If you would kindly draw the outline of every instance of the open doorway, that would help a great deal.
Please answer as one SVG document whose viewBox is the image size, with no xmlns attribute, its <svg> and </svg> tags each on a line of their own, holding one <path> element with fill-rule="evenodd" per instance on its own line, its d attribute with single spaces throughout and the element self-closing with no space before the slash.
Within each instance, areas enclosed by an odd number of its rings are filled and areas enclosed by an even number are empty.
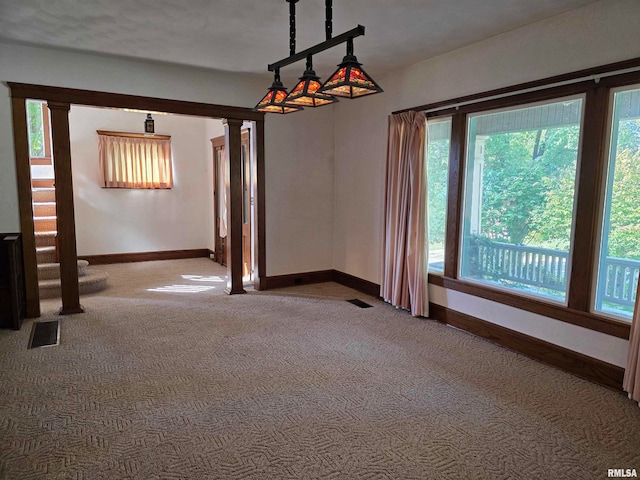
<svg viewBox="0 0 640 480">
<path fill-rule="evenodd" d="M 255 268 L 253 260 L 253 248 L 254 242 L 255 194 L 252 187 L 254 183 L 253 179 L 255 168 L 255 155 L 251 145 L 251 130 L 246 128 L 241 131 L 242 194 L 242 266 L 243 284 L 252 283 Z M 227 187 L 226 183 L 228 174 L 227 167 L 228 157 L 226 153 L 225 136 L 221 136 L 211 139 L 213 156 L 213 176 L 212 180 L 214 196 L 213 201 L 215 223 L 214 227 L 215 251 L 214 261 L 226 267 L 228 254 L 227 237 L 228 226 L 226 221 L 228 205 Z"/>
<path fill-rule="evenodd" d="M 232 170 L 241 166 L 240 129 L 243 121 L 252 122 L 256 133 L 256 153 L 255 198 L 256 202 L 255 243 L 253 259 L 256 266 L 254 274 L 254 288 L 263 289 L 265 270 L 264 209 L 264 114 L 254 112 L 250 109 L 109 93 L 14 83 L 10 82 L 13 109 L 14 143 L 16 147 L 16 166 L 20 214 L 20 223 L 24 256 L 23 262 L 28 319 L 40 316 L 37 265 L 32 207 L 31 175 L 29 162 L 26 99 L 37 99 L 46 101 L 51 114 L 52 149 L 56 159 L 54 163 L 58 245 L 61 268 L 62 300 L 61 314 L 78 313 L 82 311 L 79 303 L 74 198 L 71 168 L 71 153 L 69 133 L 69 112 L 71 104 L 98 107 L 136 109 L 205 118 L 227 119 L 230 142 L 229 155 L 231 159 Z M 234 170 L 232 175 L 229 217 L 231 243 L 236 246 L 234 255 L 227 267 L 231 284 L 228 293 L 244 293 L 241 288 L 242 278 L 242 184 L 238 180 L 241 176 Z"/>
</svg>

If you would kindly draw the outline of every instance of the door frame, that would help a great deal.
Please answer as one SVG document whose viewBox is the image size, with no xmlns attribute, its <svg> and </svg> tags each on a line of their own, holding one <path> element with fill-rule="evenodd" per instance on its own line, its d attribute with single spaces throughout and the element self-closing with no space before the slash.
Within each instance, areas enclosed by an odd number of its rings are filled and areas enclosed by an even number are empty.
<svg viewBox="0 0 640 480">
<path fill-rule="evenodd" d="M 250 243 L 249 247 L 250 253 L 250 260 L 249 264 L 250 272 L 250 276 L 253 277 L 257 267 L 254 261 L 255 255 L 256 235 L 256 231 L 254 227 L 256 219 L 255 198 L 255 186 L 256 156 L 252 145 L 254 138 L 251 132 L 251 128 L 241 128 L 241 148 L 247 148 L 246 152 L 241 155 L 243 163 L 242 169 L 243 173 L 242 179 L 243 189 L 248 188 L 248 194 L 249 196 L 247 205 L 243 204 L 243 223 L 245 226 L 244 220 L 248 218 L 248 221 L 250 230 L 249 235 Z M 220 193 L 219 186 L 218 151 L 221 149 L 226 149 L 225 139 L 225 135 L 209 139 L 212 145 L 213 179 L 214 223 L 215 247 L 214 258 L 217 263 L 226 266 L 226 253 L 227 247 L 222 248 L 223 242 L 218 234 L 219 228 L 219 208 L 220 202 L 219 197 Z M 248 185 L 246 180 L 247 162 L 245 156 L 248 157 L 249 174 Z M 243 244 L 243 265 L 245 249 Z M 248 207 L 248 213 L 245 213 L 245 207 Z"/>
<path fill-rule="evenodd" d="M 261 291 L 266 285 L 265 210 L 264 137 L 264 113 L 245 108 L 132 95 L 48 86 L 7 82 L 12 100 L 12 112 L 20 224 L 23 241 L 23 261 L 26 295 L 26 318 L 40 317 L 40 311 L 32 204 L 26 108 L 26 99 L 43 100 L 61 107 L 75 105 L 98 107 L 123 108 L 170 113 L 209 118 L 254 122 L 256 134 L 256 210 L 257 216 L 255 241 L 256 245 L 254 288 Z M 73 198 L 68 127 L 68 115 L 57 115 L 52 121 L 51 128 L 63 133 L 57 139 L 61 157 L 68 157 L 69 162 L 61 162 L 63 177 L 61 182 L 56 181 L 56 200 L 61 211 L 66 212 L 67 218 L 73 220 Z M 76 265 L 77 256 L 75 252 L 75 226 L 67 221 L 68 229 L 65 233 L 73 242 L 64 256 L 61 248 L 61 267 Z M 78 288 L 76 275 L 75 280 L 62 278 L 63 306 L 61 313 L 74 313 L 75 306 L 79 307 L 79 299 L 74 301 L 77 305 L 68 305 L 65 312 L 64 290 L 72 292 Z M 229 152 L 229 158 L 242 158 L 239 143 L 236 152 Z M 228 275 L 232 276 L 231 266 L 227 265 Z M 242 185 L 234 185 L 235 189 Z M 56 140 L 54 136 L 54 150 Z"/>
</svg>

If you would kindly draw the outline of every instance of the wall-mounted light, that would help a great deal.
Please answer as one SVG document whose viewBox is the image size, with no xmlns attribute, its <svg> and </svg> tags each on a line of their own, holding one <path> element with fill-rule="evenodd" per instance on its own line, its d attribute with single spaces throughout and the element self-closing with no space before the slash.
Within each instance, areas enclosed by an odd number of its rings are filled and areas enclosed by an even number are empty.
<svg viewBox="0 0 640 480">
<path fill-rule="evenodd" d="M 144 130 L 145 134 L 154 134 L 154 121 L 150 113 L 147 113 L 147 115 L 146 119 L 144 123 Z"/>
</svg>

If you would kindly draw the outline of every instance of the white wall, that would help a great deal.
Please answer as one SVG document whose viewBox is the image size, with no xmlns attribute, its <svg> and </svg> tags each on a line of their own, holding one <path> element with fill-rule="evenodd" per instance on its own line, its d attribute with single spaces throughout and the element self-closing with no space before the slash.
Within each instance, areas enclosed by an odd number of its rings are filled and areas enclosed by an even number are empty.
<svg viewBox="0 0 640 480">
<path fill-rule="evenodd" d="M 286 115 L 270 116 L 265 128 L 266 171 L 266 203 L 267 207 L 266 224 L 267 271 L 270 276 L 284 274 L 332 269 L 333 220 L 334 208 L 333 178 L 334 174 L 333 105 Z M 271 134 L 276 130 L 284 133 L 277 136 Z"/>
<path fill-rule="evenodd" d="M 334 249 L 333 264 L 335 269 L 378 283 L 380 279 L 384 204 L 384 183 L 388 116 L 392 111 L 454 98 L 640 56 L 640 31 L 636 22 L 640 15 L 640 3 L 636 0 L 606 0 L 489 39 L 422 62 L 394 74 L 377 79 L 385 90 L 384 94 L 337 104 L 335 119 L 335 174 Z M 587 335 L 578 327 L 550 319 L 541 322 L 525 312 L 466 295 L 444 291 L 431 299 L 454 309 L 499 324 L 508 324 L 510 328 L 561 345 L 574 336 L 568 348 L 622 366 L 626 353 L 626 341 L 594 332 Z M 527 330 L 527 319 L 545 326 Z"/>
<path fill-rule="evenodd" d="M 206 136 L 206 120 L 202 118 L 174 115 L 154 115 L 156 133 L 171 136 L 174 180 L 173 188 L 165 190 L 121 189 L 101 189 L 97 153 L 98 140 L 96 130 L 128 132 L 142 132 L 146 114 L 129 112 L 119 110 L 72 106 L 69 117 L 77 244 L 78 255 L 90 255 L 207 248 L 209 217 L 209 193 L 211 181 L 206 169 L 211 155 L 204 140 Z"/>
</svg>

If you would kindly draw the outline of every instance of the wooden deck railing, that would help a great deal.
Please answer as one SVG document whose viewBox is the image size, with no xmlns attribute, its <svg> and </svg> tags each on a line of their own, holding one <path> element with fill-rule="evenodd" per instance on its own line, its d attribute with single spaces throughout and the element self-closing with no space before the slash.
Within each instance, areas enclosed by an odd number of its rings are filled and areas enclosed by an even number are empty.
<svg viewBox="0 0 640 480">
<path fill-rule="evenodd" d="M 597 308 L 601 310 L 603 301 L 619 305 L 633 307 L 635 302 L 636 292 L 640 270 L 640 261 L 623 259 L 611 257 L 606 257 L 604 269 L 605 281 L 599 289 L 597 299 L 598 303 Z"/>
<path fill-rule="evenodd" d="M 503 280 L 558 291 L 566 291 L 566 273 L 568 261 L 568 252 L 566 251 L 489 241 L 484 239 L 476 240 L 477 250 L 473 264 L 468 271 L 471 276 L 480 276 L 494 281 Z"/>
<path fill-rule="evenodd" d="M 482 238 L 475 238 L 472 242 L 469 265 L 466 274 L 470 276 L 496 281 L 503 281 L 532 286 L 553 291 L 566 291 L 568 256 L 568 251 L 497 242 Z M 640 261 L 610 257 L 606 257 L 604 264 L 604 282 L 600 282 L 597 298 L 597 310 L 602 309 L 602 301 L 621 306 L 633 306 L 640 272 Z"/>
</svg>

